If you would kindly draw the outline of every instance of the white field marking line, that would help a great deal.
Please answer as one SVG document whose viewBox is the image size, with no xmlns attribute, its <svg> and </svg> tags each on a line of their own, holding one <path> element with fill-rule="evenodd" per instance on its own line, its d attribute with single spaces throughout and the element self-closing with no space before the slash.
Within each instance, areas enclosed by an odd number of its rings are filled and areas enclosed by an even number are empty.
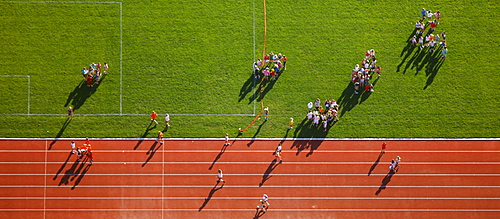
<svg viewBox="0 0 500 219">
<path fill-rule="evenodd" d="M 48 141 L 46 141 L 45 144 L 45 148 L 47 152 L 46 151 L 44 159 L 45 161 L 44 170 L 45 174 L 44 179 L 44 197 L 43 201 L 44 205 L 44 219 L 46 218 L 46 206 L 47 188 L 47 168 L 48 146 Z"/>
<path fill-rule="evenodd" d="M 500 162 L 404 162 L 404 165 L 499 165 Z M 344 162 L 341 161 L 337 162 L 290 162 L 282 163 L 281 165 L 285 164 L 289 165 L 293 164 L 310 165 L 373 165 L 374 161 L 364 162 Z M 65 163 L 61 161 L 53 162 L 43 162 L 39 161 L 31 162 L 10 162 L 0 162 L 0 164 L 25 164 L 29 165 L 46 164 L 60 164 Z M 212 164 L 212 161 L 202 162 L 191 162 L 187 161 L 179 162 L 162 162 L 148 162 L 154 164 L 173 164 L 177 165 L 188 164 Z M 234 164 L 257 165 L 269 165 L 269 161 L 259 162 L 250 161 L 248 162 L 218 162 L 218 164 Z M 110 162 L 102 161 L 94 162 L 94 163 L 115 165 L 113 164 L 122 164 L 123 161 L 108 161 Z M 142 164 L 142 161 L 133 161 L 129 162 L 125 161 L 130 164 Z M 379 164 L 391 164 L 387 161 L 385 162 L 379 162 Z"/>
<path fill-rule="evenodd" d="M 31 94 L 30 89 L 31 85 L 30 84 L 30 75 L 0 75 L 0 77 L 6 77 L 23 78 L 27 78 L 27 88 L 28 86 L 27 95 L 27 114 L 21 114 L 24 115 L 30 115 L 30 101 L 31 97 L 30 92 Z M 1 115 L 6 115 L 4 114 L 0 114 Z"/>
<path fill-rule="evenodd" d="M 253 53 L 254 59 L 253 57 L 254 62 L 257 61 L 256 54 L 256 18 L 255 9 L 256 11 L 255 4 L 255 0 L 253 0 L 252 6 L 253 26 Z M 257 88 L 256 87 L 256 80 L 254 77 L 253 84 L 253 90 L 254 98 L 253 114 L 255 117 L 256 113 L 256 103 L 255 92 Z"/>
<path fill-rule="evenodd" d="M 273 196 L 272 200 L 500 200 L 500 197 L 277 197 Z M 100 197 L 96 196 L 92 197 L 77 197 L 70 196 L 66 197 L 47 197 L 47 199 L 52 200 L 118 200 L 157 200 L 162 199 L 161 197 Z M 213 197 L 210 199 L 219 200 L 255 200 L 260 197 Z M 0 200 L 38 200 L 42 199 L 42 197 L 0 197 Z M 206 197 L 162 197 L 168 200 L 202 200 L 206 199 Z"/>
<path fill-rule="evenodd" d="M 260 188 L 264 187 L 269 188 L 380 188 L 380 185 L 352 185 L 348 186 L 344 185 L 265 185 L 261 186 L 257 185 L 226 185 L 223 187 L 234 188 Z M 163 187 L 168 188 L 213 188 L 213 185 L 166 185 L 162 186 L 160 185 L 78 185 L 79 188 L 159 188 Z M 389 187 L 394 188 L 445 188 L 473 188 L 478 189 L 482 188 L 487 189 L 497 188 L 500 189 L 500 186 L 493 185 L 491 186 L 479 186 L 473 185 L 467 186 L 445 185 L 435 186 L 431 185 L 419 186 L 412 185 L 404 186 L 398 186 L 394 185 Z M 45 187 L 42 185 L 0 185 L 0 188 L 40 188 Z M 46 188 L 68 188 L 73 187 L 73 185 L 47 185 Z"/>
<path fill-rule="evenodd" d="M 385 209 L 387 208 L 381 209 L 299 209 L 293 208 L 295 209 L 271 209 L 268 211 L 279 212 L 499 212 L 500 209 Z M 77 212 L 81 211 L 102 212 L 157 212 L 162 210 L 160 209 L 95 209 L 88 209 L 73 208 L 69 209 L 47 209 L 47 211 L 56 212 Z M 222 208 L 220 209 L 203 209 L 203 211 L 226 212 L 254 212 L 257 210 L 255 208 L 245 209 L 226 209 Z M 36 212 L 44 209 L 0 209 L 0 211 L 15 212 Z M 165 209 L 165 211 L 176 212 L 188 212 L 186 211 L 198 212 L 199 210 L 197 207 L 192 209 Z"/>
<path fill-rule="evenodd" d="M 285 138 L 287 139 L 279 138 L 238 138 L 234 140 L 238 142 L 253 141 L 276 141 L 276 142 L 284 140 L 289 141 L 306 141 L 310 142 L 327 141 L 364 141 L 368 144 L 373 142 L 378 144 L 377 141 L 421 141 L 423 145 L 426 141 L 484 141 L 495 142 L 500 141 L 500 138 Z M 85 138 L 1 138 L 0 136 L 0 140 L 17 140 L 32 141 L 37 140 L 41 141 L 50 140 L 85 140 Z M 164 138 L 164 140 L 171 141 L 219 141 L 223 142 L 225 138 Z M 116 141 L 123 141 L 156 140 L 156 138 L 92 138 L 89 140 Z M 236 114 L 169 114 L 172 115 L 238 115 Z M 82 115 L 121 115 L 119 114 L 79 114 Z M 30 114 L 33 115 L 60 115 L 67 116 L 67 114 Z M 149 116 L 149 114 L 122 114 L 125 115 L 135 115 L 142 116 L 146 115 Z M 242 114 L 240 115 L 253 116 L 252 114 Z M 26 115 L 25 113 L 20 115 Z M 376 150 L 379 152 L 381 150 Z M 387 152 L 391 152 L 390 150 Z"/>
<path fill-rule="evenodd" d="M 189 176 L 206 176 L 213 177 L 215 174 L 187 174 L 165 173 L 160 174 L 150 173 L 139 173 L 117 174 L 113 173 L 91 174 L 86 173 L 85 176 L 171 176 L 180 176 L 184 177 Z M 396 175 L 403 176 L 428 177 L 440 177 L 444 176 L 449 177 L 465 177 L 463 176 L 472 177 L 500 177 L 500 174 L 482 174 L 474 173 L 450 174 L 446 174 L 414 173 L 407 174 L 403 173 L 399 173 Z M 268 174 L 275 176 L 294 176 L 303 177 L 304 175 L 311 176 L 359 176 L 370 177 L 365 173 L 358 173 L 360 174 L 352 173 L 347 174 L 343 173 L 311 173 L 289 174 L 285 174 L 278 173 L 274 174 Z M 0 176 L 52 176 L 55 174 L 51 174 L 23 173 L 12 173 L 10 174 L 0 174 Z M 261 173 L 247 174 L 241 174 L 235 173 L 237 174 L 223 174 L 229 176 L 260 176 L 265 175 Z M 382 174 L 370 174 L 370 176 L 386 176 L 387 172 Z M 64 174 L 67 176 L 76 176 L 81 174 Z M 164 181 L 162 181 L 162 186 L 164 185 Z"/>
<path fill-rule="evenodd" d="M 121 116 L 122 114 L 122 86 L 122 63 L 123 57 L 122 53 L 123 49 L 123 36 L 122 32 L 123 28 L 122 11 L 122 2 L 119 2 L 120 12 L 120 61 L 119 66 L 120 64 L 120 94 L 119 98 L 120 102 L 119 103 L 120 111 L 119 111 Z"/>
<path fill-rule="evenodd" d="M 164 163 L 165 159 L 165 144 L 163 144 L 162 146 L 161 144 L 162 150 L 162 194 L 161 198 L 162 208 L 162 219 L 164 218 L 164 207 L 165 189 L 164 190 L 165 182 L 165 167 Z"/>
<path fill-rule="evenodd" d="M 169 115 L 176 116 L 255 116 L 255 114 L 171 114 Z M 74 114 L 74 116 L 146 116 L 151 114 L 129 114 L 119 113 L 117 114 Z M 0 115 L 17 115 L 24 116 L 22 115 L 39 116 L 67 116 L 67 114 L 36 114 L 16 113 L 0 113 Z"/>
<path fill-rule="evenodd" d="M 119 4 L 120 8 L 120 64 L 119 62 L 120 68 L 120 114 L 117 115 L 122 115 L 122 62 L 123 58 L 122 57 L 123 39 L 122 35 L 123 29 L 122 14 L 122 2 L 94 2 L 74 1 L 0 1 L 0 3 L 49 3 L 72 4 Z M 26 114 L 10 114 L 0 113 L 0 115 L 45 115 L 43 114 L 30 114 L 30 76 L 26 76 L 28 77 L 28 113 Z M 47 114 L 47 116 L 50 115 L 65 115 L 63 114 Z M 108 115 L 106 114 L 100 114 L 103 115 Z"/>
</svg>

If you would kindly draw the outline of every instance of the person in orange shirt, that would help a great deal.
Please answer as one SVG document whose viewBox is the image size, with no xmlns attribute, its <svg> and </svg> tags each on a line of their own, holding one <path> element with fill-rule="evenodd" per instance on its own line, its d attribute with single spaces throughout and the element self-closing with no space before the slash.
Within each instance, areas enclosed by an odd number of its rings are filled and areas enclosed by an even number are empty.
<svg viewBox="0 0 500 219">
<path fill-rule="evenodd" d="M 151 116 L 150 114 L 151 120 L 152 121 L 154 121 L 158 126 L 158 122 L 156 120 L 158 114 L 154 111 L 153 110 Z"/>
<path fill-rule="evenodd" d="M 160 144 L 164 144 L 163 137 L 163 133 L 164 132 L 158 131 L 158 136 L 156 142 L 160 142 Z"/>
</svg>

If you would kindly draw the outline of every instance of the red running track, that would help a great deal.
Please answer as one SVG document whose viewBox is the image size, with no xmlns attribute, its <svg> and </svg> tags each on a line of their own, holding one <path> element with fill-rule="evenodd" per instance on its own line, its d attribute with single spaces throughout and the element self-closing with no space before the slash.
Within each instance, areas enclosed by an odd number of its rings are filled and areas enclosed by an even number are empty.
<svg viewBox="0 0 500 219">
<path fill-rule="evenodd" d="M 273 162 L 273 152 L 279 140 L 236 140 L 228 147 L 223 147 L 223 141 L 197 140 L 167 140 L 163 146 L 150 140 L 106 140 L 92 141 L 95 160 L 91 167 L 87 159 L 76 163 L 76 155 L 70 155 L 69 140 L 0 140 L 0 218 L 72 218 L 76 216 L 94 218 L 323 218 L 500 218 L 500 141 L 465 140 L 449 141 L 440 140 L 430 141 L 387 141 L 387 153 L 380 154 L 382 141 L 340 140 L 310 141 L 288 140 L 283 143 L 283 163 Z M 266 214 L 256 212 L 256 206 L 264 193 L 268 194 L 270 205 Z M 399 173 L 389 174 L 389 161 L 397 156 L 403 157 Z M 227 183 L 216 185 L 216 169 L 223 169 Z M 79 146 L 84 141 L 76 141 Z"/>
</svg>

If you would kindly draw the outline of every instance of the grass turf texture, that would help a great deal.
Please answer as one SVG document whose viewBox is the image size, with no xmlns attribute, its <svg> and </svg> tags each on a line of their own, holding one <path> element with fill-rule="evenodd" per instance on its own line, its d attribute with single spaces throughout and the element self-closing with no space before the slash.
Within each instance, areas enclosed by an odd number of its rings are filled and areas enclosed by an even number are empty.
<svg viewBox="0 0 500 219">
<path fill-rule="evenodd" d="M 499 137 L 500 115 L 497 108 L 500 103 L 500 95 L 493 89 L 500 79 L 491 75 L 497 69 L 493 47 L 498 44 L 498 5 L 487 1 L 403 1 L 377 1 L 370 4 L 356 1 L 319 1 L 268 1 L 268 23 L 267 50 L 286 54 L 289 59 L 287 70 L 265 93 L 264 102 L 271 110 L 270 121 L 259 120 L 241 137 Z M 151 110 L 159 111 L 161 121 L 165 112 L 173 114 L 252 114 L 254 110 L 251 63 L 263 53 L 263 24 L 262 1 L 236 1 L 212 2 L 191 0 L 161 2 L 123 1 L 123 27 L 122 112 L 128 114 L 149 114 Z M 65 114 L 67 104 L 75 106 L 77 116 L 68 124 L 65 116 L 40 116 L 0 115 L 0 137 L 154 137 L 157 130 L 163 130 L 165 126 L 149 127 L 149 116 L 78 116 L 78 114 L 119 113 L 120 71 L 120 4 L 18 3 L 0 2 L 0 7 L 9 9 L 10 13 L 3 13 L 0 59 L 0 75 L 31 75 L 31 113 Z M 422 7 L 443 13 L 442 20 L 436 32 L 446 31 L 449 50 L 448 58 L 439 66 L 412 51 L 405 49 Z M 253 116 L 199 116 L 173 115 L 165 137 L 222 137 L 227 131 L 234 137 L 238 127 L 243 128 L 253 120 Z M 374 48 L 377 52 L 378 64 L 382 66 L 382 78 L 377 81 L 374 94 L 354 96 L 349 85 L 350 69 L 363 58 L 365 50 Z M 302 123 L 306 113 L 306 104 L 317 98 L 342 100 L 341 119 L 326 132 Z M 0 110 L 4 113 L 27 113 L 27 79 L 0 77 L 2 94 Z M 81 67 L 97 61 L 110 63 L 111 72 L 89 97 L 86 88 L 79 88 Z M 295 128 L 287 131 L 289 117 L 295 117 Z"/>
</svg>

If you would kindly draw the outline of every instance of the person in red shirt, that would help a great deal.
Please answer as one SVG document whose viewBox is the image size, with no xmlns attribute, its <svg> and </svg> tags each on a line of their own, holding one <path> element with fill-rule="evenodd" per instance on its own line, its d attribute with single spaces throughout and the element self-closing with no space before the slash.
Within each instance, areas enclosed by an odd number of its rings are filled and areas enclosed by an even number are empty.
<svg viewBox="0 0 500 219">
<path fill-rule="evenodd" d="M 91 144 L 89 139 L 88 136 L 85 140 L 84 146 L 89 147 L 91 147 Z"/>
<path fill-rule="evenodd" d="M 284 70 L 286 70 L 286 66 L 287 58 L 285 54 L 283 57 L 283 66 Z"/>
<path fill-rule="evenodd" d="M 155 122 L 158 126 L 158 122 L 156 120 L 158 114 L 154 111 L 151 112 L 153 113 L 149 116 L 151 117 L 151 121 Z"/>
<path fill-rule="evenodd" d="M 91 149 L 92 148 L 88 148 L 88 151 L 87 156 L 89 157 L 90 161 L 89 165 L 90 167 L 93 163 L 94 157 L 93 158 L 93 153 Z"/>
</svg>

